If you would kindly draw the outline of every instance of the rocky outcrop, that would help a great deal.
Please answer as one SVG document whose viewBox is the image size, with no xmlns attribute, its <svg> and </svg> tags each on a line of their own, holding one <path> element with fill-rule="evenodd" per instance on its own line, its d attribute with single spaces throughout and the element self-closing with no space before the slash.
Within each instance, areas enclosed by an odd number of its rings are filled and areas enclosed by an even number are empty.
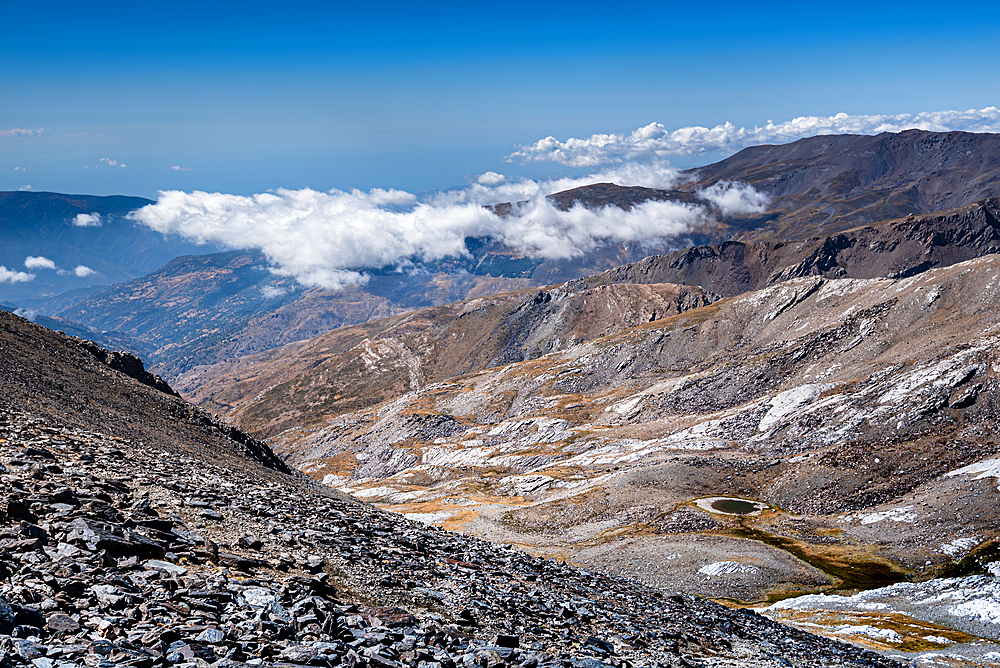
<svg viewBox="0 0 1000 668">
<path fill-rule="evenodd" d="M 180 396 L 159 376 L 145 370 L 142 360 L 127 351 L 109 351 L 91 341 L 78 339 L 79 345 L 101 362 L 113 369 L 122 373 L 158 391 L 174 396 Z"/>
</svg>

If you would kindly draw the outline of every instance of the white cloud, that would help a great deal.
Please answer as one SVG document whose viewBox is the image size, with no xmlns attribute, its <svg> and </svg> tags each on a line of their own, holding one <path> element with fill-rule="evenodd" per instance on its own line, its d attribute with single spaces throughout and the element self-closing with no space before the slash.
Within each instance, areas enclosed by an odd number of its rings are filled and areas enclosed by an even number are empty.
<svg viewBox="0 0 1000 668">
<path fill-rule="evenodd" d="M 495 186 L 490 186 L 477 182 L 462 189 L 443 191 L 431 194 L 425 198 L 426 202 L 435 206 L 445 206 L 468 203 L 481 205 L 502 202 L 527 201 L 540 193 L 549 194 L 602 182 L 615 183 L 621 185 L 639 185 L 652 188 L 669 189 L 678 185 L 684 178 L 678 171 L 665 162 L 658 161 L 650 164 L 627 163 L 610 166 L 600 171 L 579 177 L 564 177 L 538 181 L 523 179 L 508 181 L 505 176 L 504 181 Z"/>
<path fill-rule="evenodd" d="M 363 268 L 466 256 L 465 237 L 490 237 L 518 252 L 554 259 L 577 257 L 604 243 L 631 241 L 649 243 L 676 238 L 713 219 L 713 211 L 707 206 L 648 200 L 626 212 L 614 206 L 592 211 L 578 204 L 568 211 L 559 210 L 546 198 L 547 194 L 598 182 L 666 188 L 676 185 L 680 177 L 675 169 L 661 163 L 654 165 L 623 164 L 586 177 L 555 179 L 543 182 L 495 180 L 495 187 L 476 182 L 463 189 L 434 193 L 423 198 L 398 190 L 347 191 L 281 190 L 247 197 L 220 193 L 161 191 L 157 202 L 130 214 L 130 218 L 164 234 L 177 234 L 199 243 L 217 243 L 232 248 L 260 248 L 270 260 L 276 273 L 295 277 L 301 284 L 334 288 L 364 281 Z M 755 206 L 749 190 L 733 187 L 735 194 L 723 189 L 705 196 L 707 202 L 716 196 L 718 210 Z M 500 202 L 524 202 L 504 218 L 483 206 Z"/>
<path fill-rule="evenodd" d="M 4 130 L 0 130 L 0 137 L 27 136 L 37 136 L 49 134 L 44 128 L 35 129 L 13 128 L 15 129 Z"/>
<path fill-rule="evenodd" d="M 32 190 L 32 186 L 30 185 L 24 185 L 19 188 L 19 191 L 30 191 Z"/>
<path fill-rule="evenodd" d="M 282 296 L 288 293 L 288 289 L 273 285 L 266 285 L 260 290 L 265 298 L 269 299 Z"/>
<path fill-rule="evenodd" d="M 96 273 L 93 269 L 83 265 L 79 265 L 72 271 L 76 276 L 81 278 L 90 276 Z"/>
<path fill-rule="evenodd" d="M 710 187 L 698 191 L 698 195 L 715 206 L 724 215 L 742 215 L 754 213 L 763 213 L 766 209 L 770 198 L 765 194 L 757 191 L 748 184 L 723 181 L 715 184 Z"/>
<path fill-rule="evenodd" d="M 79 227 L 98 227 L 102 225 L 100 214 L 94 213 L 90 214 L 82 213 L 76 215 L 72 222 L 73 225 Z"/>
<path fill-rule="evenodd" d="M 106 163 L 108 166 L 113 167 L 126 168 L 126 165 L 117 161 L 113 159 L 107 158 L 101 158 L 98 163 Z"/>
<path fill-rule="evenodd" d="M 4 266 L 0 265 L 0 283 L 10 283 L 27 282 L 33 280 L 36 276 L 33 274 L 9 269 Z"/>
<path fill-rule="evenodd" d="M 52 260 L 42 256 L 27 256 L 24 262 L 25 269 L 56 269 L 56 265 Z"/>
<path fill-rule="evenodd" d="M 171 165 L 169 168 L 170 170 L 179 172 L 181 171 L 188 172 L 193 171 L 192 168 L 179 166 L 177 165 Z"/>
<path fill-rule="evenodd" d="M 17 308 L 13 313 L 18 316 L 26 319 L 32 322 L 34 322 L 38 315 L 37 311 L 32 310 L 23 308 Z"/>
<path fill-rule="evenodd" d="M 506 180 L 505 176 L 496 172 L 489 171 L 480 175 L 477 179 L 477 183 L 488 187 L 497 186 L 503 184 Z"/>
<path fill-rule="evenodd" d="M 15 172 L 26 172 L 26 168 L 22 166 L 15 166 L 14 169 Z"/>
<path fill-rule="evenodd" d="M 584 139 L 572 138 L 562 141 L 550 136 L 530 145 L 521 146 L 506 159 L 516 162 L 554 162 L 575 167 L 592 167 L 629 161 L 650 161 L 663 160 L 673 156 L 686 156 L 707 153 L 734 153 L 748 146 L 773 143 L 780 144 L 811 136 L 834 134 L 874 134 L 915 129 L 935 131 L 1000 132 L 1000 108 L 988 107 L 980 110 L 925 112 L 914 114 L 882 115 L 850 115 L 843 113 L 828 117 L 805 116 L 779 123 L 768 121 L 764 126 L 738 127 L 729 122 L 712 128 L 693 126 L 670 131 L 661 124 L 652 123 L 629 134 L 596 134 Z"/>
</svg>

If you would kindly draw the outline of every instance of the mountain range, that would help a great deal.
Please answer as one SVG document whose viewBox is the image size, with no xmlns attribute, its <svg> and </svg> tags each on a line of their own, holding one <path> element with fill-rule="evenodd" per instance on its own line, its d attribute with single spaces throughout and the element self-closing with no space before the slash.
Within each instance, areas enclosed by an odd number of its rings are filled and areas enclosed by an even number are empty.
<svg viewBox="0 0 1000 668">
<path fill-rule="evenodd" d="M 368 281 L 336 291 L 305 287 L 273 273 L 261 252 L 239 251 L 175 257 L 157 270 L 87 294 L 53 295 L 47 323 L 139 353 L 149 363 L 0 314 L 6 463 L 27 501 L 6 516 L 55 533 L 77 561 L 102 558 L 96 544 L 69 540 L 68 521 L 96 522 L 91 512 L 42 505 L 57 489 L 45 477 L 95 473 L 80 453 L 95 447 L 118 483 L 107 482 L 113 534 L 160 541 L 154 571 L 187 575 L 176 587 L 187 612 L 127 613 L 174 630 L 160 643 L 116 630 L 116 650 L 175 656 L 181 642 L 203 660 L 284 657 L 312 665 L 391 666 L 413 661 L 475 665 L 625 665 L 663 660 L 672 665 L 882 665 L 883 657 L 846 653 L 804 634 L 782 636 L 758 616 L 724 611 L 689 595 L 708 597 L 889 655 L 947 665 L 995 665 L 1000 637 L 999 362 L 1000 206 L 996 135 L 910 131 L 897 134 L 816 137 L 782 146 L 761 146 L 685 174 L 670 191 L 601 182 L 548 196 L 555 206 L 632 209 L 649 200 L 689 202 L 719 183 L 747 183 L 769 199 L 763 214 L 718 215 L 690 237 L 604 247 L 567 262 L 514 253 L 493 239 L 466 239 L 466 257 L 409 267 L 363 267 Z M 199 609 L 192 591 L 219 588 L 206 563 L 251 572 L 256 593 L 210 598 L 248 615 L 258 594 L 278 632 L 252 636 L 215 620 L 178 618 Z M 136 581 L 131 549 L 106 562 L 118 607 L 95 600 L 78 622 L 164 595 Z M 280 614 L 306 590 L 331 598 L 331 586 L 348 601 L 313 602 L 303 621 Z M 72 463 L 58 471 L 33 464 L 39 442 Z M 8 567 L 21 588 L 67 576 Z M 11 523 L 1 540 L 42 542 L 36 530 Z M 430 625 L 453 638 L 431 651 Z M 194 635 L 210 628 L 222 631 L 218 646 Z M 71 489 L 91 487 L 90 478 L 57 479 Z M 582 568 L 558 577 L 552 559 Z M 521 203 L 501 201 L 493 210 L 507 216 Z M 174 543 L 188 561 L 162 560 Z M 687 649 L 669 640 L 680 632 L 693 640 Z M 158 507 L 156 525 L 136 514 Z"/>
<path fill-rule="evenodd" d="M 749 184 L 771 197 L 771 206 L 763 216 L 747 220 L 733 229 L 735 237 L 743 241 L 795 239 L 830 234 L 861 224 L 953 208 L 1000 194 L 1000 135 L 910 130 L 898 133 L 884 133 L 873 136 L 847 135 L 821 135 L 786 144 L 750 147 L 725 160 L 689 172 L 695 181 L 687 189 L 710 186 L 720 181 L 737 181 Z"/>
<path fill-rule="evenodd" d="M 0 264 L 11 270 L 31 272 L 35 275 L 34 280 L 4 284 L 0 297 L 18 307 L 44 311 L 47 316 L 82 298 L 96 287 L 119 283 L 153 271 L 179 255 L 205 252 L 207 247 L 176 239 L 169 239 L 128 219 L 127 213 L 153 203 L 145 198 L 118 196 L 104 197 L 37 192 L 0 192 Z M 25 265 L 27 257 L 43 258 L 52 262 L 51 266 L 37 265 L 33 268 Z M 210 245 L 207 250 L 218 250 Z"/>
<path fill-rule="evenodd" d="M 136 341 L 135 350 L 167 377 L 175 377 L 195 368 L 316 336 L 332 329 L 421 308 L 518 289 L 550 285 L 607 271 L 653 254 L 700 246 L 715 248 L 691 252 L 738 252 L 738 246 L 719 246 L 723 241 L 780 243 L 792 239 L 825 238 L 863 224 L 960 207 L 1000 194 L 996 159 L 999 135 L 910 131 L 873 137 L 848 135 L 807 138 L 787 145 L 752 147 L 718 163 L 684 173 L 673 191 L 613 184 L 593 184 L 548 196 L 561 209 L 578 203 L 591 208 L 614 206 L 627 210 L 648 200 L 694 202 L 698 191 L 730 181 L 750 184 L 771 199 L 763 215 L 718 215 L 713 226 L 704 226 L 686 237 L 643 243 L 610 244 L 573 260 L 549 260 L 516 254 L 490 239 L 466 239 L 467 257 L 407 269 L 388 267 L 359 268 L 369 277 L 366 283 L 335 291 L 301 287 L 291 279 L 271 274 L 267 259 L 255 251 L 238 251 L 176 259 L 152 273 L 68 302 L 53 300 L 48 308 L 33 306 L 44 315 L 57 315 L 97 332 L 115 332 L 119 339 Z M 502 202 L 494 207 L 502 213 L 516 204 Z"/>
</svg>

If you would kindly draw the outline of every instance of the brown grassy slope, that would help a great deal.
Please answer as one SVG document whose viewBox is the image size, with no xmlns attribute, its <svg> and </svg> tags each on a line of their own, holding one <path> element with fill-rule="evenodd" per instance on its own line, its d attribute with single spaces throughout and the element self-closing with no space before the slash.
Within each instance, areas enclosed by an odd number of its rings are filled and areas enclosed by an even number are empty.
<svg viewBox="0 0 1000 668">
<path fill-rule="evenodd" d="M 541 291 L 529 290 L 462 302 L 334 331 L 312 340 L 257 357 L 195 370 L 178 381 L 177 386 L 197 403 L 225 411 L 247 429 L 265 436 L 389 400 L 429 383 L 499 365 L 534 358 L 564 347 L 710 303 L 714 298 L 700 290 L 672 285 L 624 285 L 602 287 L 570 293 L 556 288 Z"/>
</svg>

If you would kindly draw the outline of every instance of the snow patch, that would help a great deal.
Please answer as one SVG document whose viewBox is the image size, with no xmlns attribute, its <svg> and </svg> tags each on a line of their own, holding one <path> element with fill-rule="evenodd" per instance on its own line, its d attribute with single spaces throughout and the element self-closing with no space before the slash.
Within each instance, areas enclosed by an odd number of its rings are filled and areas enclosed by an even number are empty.
<svg viewBox="0 0 1000 668">
<path fill-rule="evenodd" d="M 935 579 L 923 582 L 904 582 L 847 596 L 831 595 L 810 595 L 784 600 L 758 610 L 763 614 L 776 613 L 775 618 L 782 619 L 781 611 L 813 612 L 817 614 L 817 620 L 832 611 L 853 612 L 861 610 L 873 610 L 872 605 L 877 604 L 887 613 L 905 615 L 984 638 L 1000 639 L 1000 579 L 991 575 L 978 575 L 955 578 Z"/>
<path fill-rule="evenodd" d="M 348 481 L 348 477 L 333 474 L 329 474 L 324 476 L 322 480 L 322 484 L 324 485 L 336 487 Z"/>
<path fill-rule="evenodd" d="M 966 552 L 977 545 L 979 543 L 979 539 L 975 537 L 967 537 L 963 538 L 957 538 L 948 543 L 940 544 L 940 551 L 954 557 L 959 554 Z"/>
<path fill-rule="evenodd" d="M 364 499 L 391 495 L 401 491 L 393 487 L 381 486 L 369 488 L 353 490 L 349 488 L 342 488 L 342 490 L 351 494 L 357 498 Z"/>
<path fill-rule="evenodd" d="M 453 514 L 452 512 L 444 511 L 438 511 L 440 512 L 422 513 L 403 513 L 403 515 L 409 519 L 428 525 L 438 524 L 450 518 Z"/>
<path fill-rule="evenodd" d="M 788 417 L 793 415 L 802 407 L 814 402 L 829 385 L 807 384 L 790 389 L 775 396 L 770 401 L 771 407 L 761 420 L 758 426 L 760 432 L 768 431 Z"/>
<path fill-rule="evenodd" d="M 698 572 L 704 574 L 712 576 L 716 576 L 739 573 L 756 573 L 760 570 L 755 566 L 734 561 L 722 561 L 709 564 L 700 568 Z"/>
<path fill-rule="evenodd" d="M 882 629 L 868 625 L 843 625 L 833 630 L 833 633 L 840 635 L 850 635 L 863 636 L 878 640 L 894 643 L 900 643 L 903 639 L 898 633 L 889 629 Z"/>
<path fill-rule="evenodd" d="M 969 465 L 945 474 L 948 478 L 960 475 L 972 475 L 979 474 L 973 479 L 978 480 L 990 477 L 1000 479 L 1000 459 L 989 459 Z M 1000 485 L 997 490 L 1000 491 Z"/>
<path fill-rule="evenodd" d="M 920 517 L 918 513 L 913 512 L 914 506 L 905 506 L 874 513 L 860 513 L 852 515 L 846 515 L 839 521 L 844 522 L 858 520 L 863 525 L 875 523 L 887 520 L 911 523 Z"/>
<path fill-rule="evenodd" d="M 1000 602 L 996 595 L 967 601 L 948 609 L 948 613 L 960 617 L 969 617 L 979 621 L 993 624 L 1000 625 Z"/>
</svg>

